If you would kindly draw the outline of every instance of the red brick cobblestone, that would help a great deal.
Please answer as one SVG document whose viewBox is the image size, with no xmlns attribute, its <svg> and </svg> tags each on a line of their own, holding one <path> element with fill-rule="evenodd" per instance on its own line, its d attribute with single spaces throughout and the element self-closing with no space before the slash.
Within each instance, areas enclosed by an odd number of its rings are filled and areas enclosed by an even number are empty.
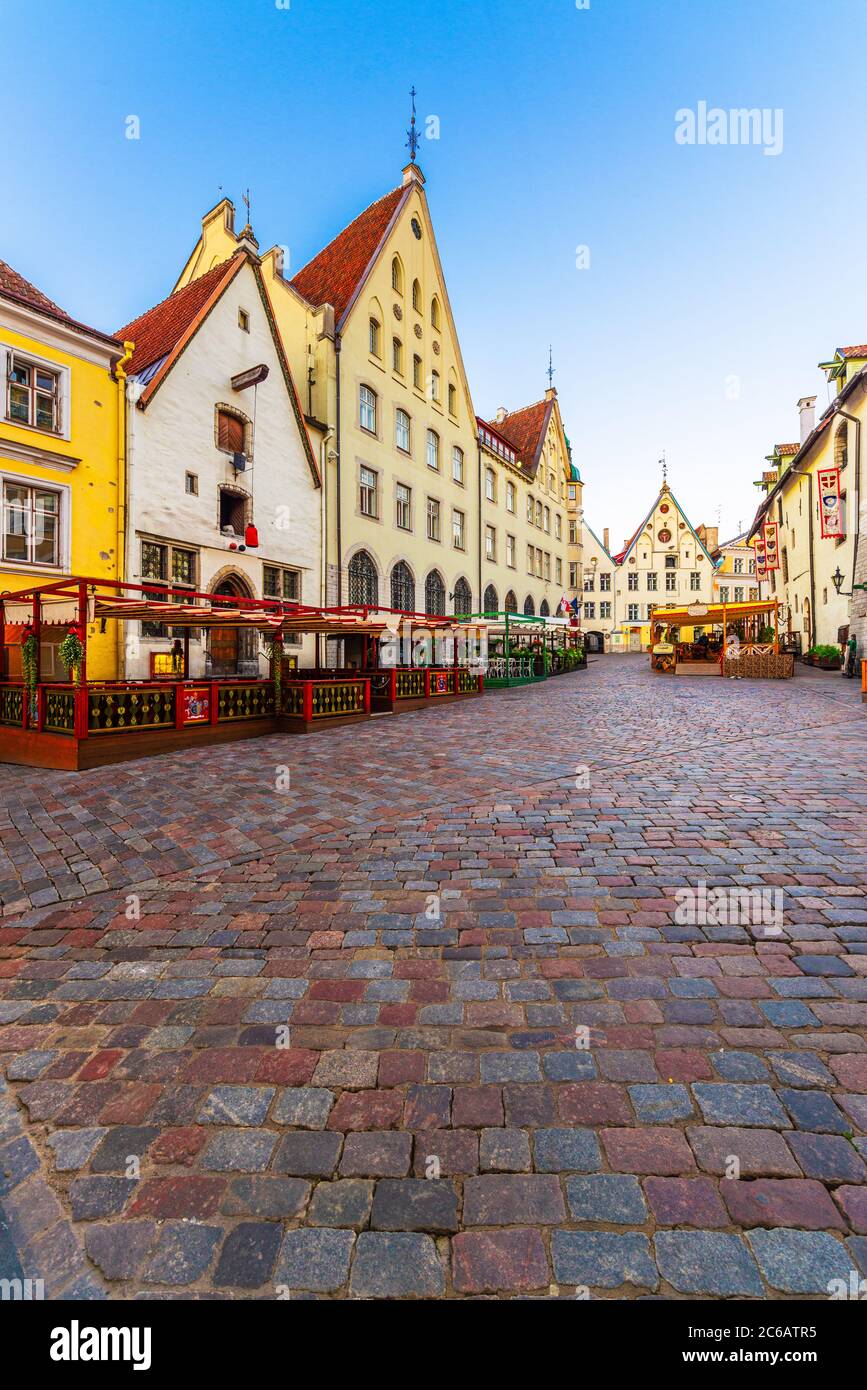
<svg viewBox="0 0 867 1390">
<path fill-rule="evenodd" d="M 71 776 L 2 769 L 10 908 L 0 932 L 0 1189 L 6 1245 L 27 1277 L 45 1277 L 47 1296 L 462 1297 L 590 1292 L 591 1296 L 827 1297 L 831 1278 L 867 1275 L 867 861 L 866 722 L 849 683 L 833 677 L 780 683 L 661 680 L 639 658 L 610 659 L 543 685 L 307 739 L 259 739 L 204 758 L 198 753 Z M 711 887 L 781 889 L 784 928 L 680 923 L 677 892 L 702 881 Z M 290 796 L 269 789 L 281 760 L 293 769 Z M 579 765 L 590 767 L 589 788 L 574 785 Z"/>
</svg>

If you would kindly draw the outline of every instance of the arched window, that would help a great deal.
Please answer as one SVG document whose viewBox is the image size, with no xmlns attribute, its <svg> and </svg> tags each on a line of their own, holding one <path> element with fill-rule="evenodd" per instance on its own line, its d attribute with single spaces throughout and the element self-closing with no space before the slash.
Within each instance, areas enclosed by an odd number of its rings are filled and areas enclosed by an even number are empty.
<svg viewBox="0 0 867 1390">
<path fill-rule="evenodd" d="M 381 327 L 379 321 L 374 317 L 370 317 L 369 322 L 369 348 L 371 355 L 381 358 Z"/>
<path fill-rule="evenodd" d="M 402 612 L 415 612 L 415 587 L 413 577 L 408 565 L 403 561 L 399 561 L 394 566 L 391 573 L 391 607 Z"/>
<path fill-rule="evenodd" d="M 846 422 L 842 422 L 834 437 L 834 466 L 838 468 L 842 468 L 846 466 L 848 459 L 848 426 Z"/>
<path fill-rule="evenodd" d="M 440 376 L 437 370 L 433 369 L 431 373 L 431 399 L 438 402 L 440 399 Z"/>
<path fill-rule="evenodd" d="M 444 582 L 438 570 L 432 570 L 425 581 L 425 610 L 428 614 L 439 615 L 445 615 L 445 603 L 446 595 Z"/>
<path fill-rule="evenodd" d="M 509 613 L 517 613 L 518 607 L 516 596 L 512 590 L 509 590 L 504 601 L 504 610 Z"/>
<path fill-rule="evenodd" d="M 453 611 L 455 615 L 468 615 L 472 610 L 472 597 L 469 583 L 464 578 L 460 578 L 456 581 L 453 597 L 454 602 Z"/>
<path fill-rule="evenodd" d="M 348 568 L 348 600 L 351 605 L 377 606 L 379 601 L 378 574 L 376 565 L 369 553 L 364 550 L 358 552 L 351 558 Z"/>
<path fill-rule="evenodd" d="M 369 386 L 361 385 L 359 389 L 359 423 L 361 427 L 371 433 L 375 434 L 377 429 L 377 395 Z"/>
<path fill-rule="evenodd" d="M 550 608 L 547 600 L 543 598 L 539 610 L 540 616 L 550 616 Z"/>
<path fill-rule="evenodd" d="M 498 613 L 498 597 L 496 588 L 493 585 L 489 584 L 484 591 L 483 610 L 486 614 Z"/>
<path fill-rule="evenodd" d="M 436 330 L 440 330 L 441 326 L 441 320 L 440 307 L 438 299 L 435 295 L 431 302 L 431 315 L 430 313 L 432 327 Z"/>
<path fill-rule="evenodd" d="M 247 444 L 248 435 L 246 417 L 225 406 L 218 406 L 216 412 L 216 440 L 218 449 L 231 453 L 248 453 Z"/>
<path fill-rule="evenodd" d="M 403 272 L 399 257 L 394 256 L 392 261 L 391 276 L 392 288 L 395 293 L 403 295 Z"/>
<path fill-rule="evenodd" d="M 398 337 L 394 337 L 392 344 L 392 363 L 393 371 L 399 375 L 403 375 L 403 346 L 401 341 Z"/>
<path fill-rule="evenodd" d="M 421 312 L 421 302 L 422 304 L 421 287 L 419 281 L 414 279 L 412 289 L 412 303 L 413 307 L 416 311 Z"/>
<path fill-rule="evenodd" d="M 524 603 L 523 611 L 525 615 L 530 616 L 535 615 L 535 605 L 532 596 L 528 595 Z"/>
</svg>

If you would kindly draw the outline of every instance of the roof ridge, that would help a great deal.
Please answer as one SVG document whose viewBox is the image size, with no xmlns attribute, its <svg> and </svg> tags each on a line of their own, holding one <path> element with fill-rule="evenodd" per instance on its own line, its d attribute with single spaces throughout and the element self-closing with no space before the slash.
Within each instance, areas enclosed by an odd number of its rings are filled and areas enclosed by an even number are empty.
<svg viewBox="0 0 867 1390">
<path fill-rule="evenodd" d="M 120 346 L 119 340 L 113 335 L 77 320 L 23 275 L 7 262 L 0 260 L 0 294 L 18 304 L 54 319 L 70 327 L 109 343 L 115 343 Z"/>
<path fill-rule="evenodd" d="M 194 289 L 200 293 L 204 283 L 217 283 L 235 257 L 246 255 L 244 249 L 240 248 L 224 260 L 211 267 L 201 275 L 174 290 L 167 296 L 148 307 L 117 331 L 118 336 L 122 334 L 126 335 L 128 330 L 170 302 L 177 304 L 184 297 L 195 298 Z"/>
<path fill-rule="evenodd" d="M 407 197 L 413 185 L 403 184 L 394 188 L 366 207 L 345 226 L 288 281 L 293 289 L 315 307 L 330 302 L 334 308 L 336 321 L 340 323 L 364 280 L 371 263 L 401 202 Z"/>
</svg>

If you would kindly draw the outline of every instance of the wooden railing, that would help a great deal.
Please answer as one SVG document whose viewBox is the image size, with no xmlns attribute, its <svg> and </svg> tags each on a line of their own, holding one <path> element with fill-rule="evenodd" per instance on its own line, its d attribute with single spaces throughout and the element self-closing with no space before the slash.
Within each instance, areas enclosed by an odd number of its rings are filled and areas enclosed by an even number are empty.
<svg viewBox="0 0 867 1390">
<path fill-rule="evenodd" d="M 346 717 L 357 714 L 370 714 L 370 682 L 368 678 L 345 679 L 283 681 L 282 686 L 281 711 L 284 715 L 302 718 L 306 723 L 321 719 Z"/>
</svg>

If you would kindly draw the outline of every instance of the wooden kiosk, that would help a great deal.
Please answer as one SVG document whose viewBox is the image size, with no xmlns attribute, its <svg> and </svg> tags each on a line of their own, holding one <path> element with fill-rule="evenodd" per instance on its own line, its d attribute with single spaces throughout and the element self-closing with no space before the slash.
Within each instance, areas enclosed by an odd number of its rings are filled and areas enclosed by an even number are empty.
<svg viewBox="0 0 867 1390">
<path fill-rule="evenodd" d="M 794 675 L 794 655 L 779 651 L 779 605 L 776 599 L 726 604 L 693 604 L 683 607 L 656 608 L 651 615 L 651 670 L 667 674 L 715 675 L 733 678 L 786 679 Z M 692 640 L 680 640 L 684 629 L 692 629 Z"/>
</svg>

